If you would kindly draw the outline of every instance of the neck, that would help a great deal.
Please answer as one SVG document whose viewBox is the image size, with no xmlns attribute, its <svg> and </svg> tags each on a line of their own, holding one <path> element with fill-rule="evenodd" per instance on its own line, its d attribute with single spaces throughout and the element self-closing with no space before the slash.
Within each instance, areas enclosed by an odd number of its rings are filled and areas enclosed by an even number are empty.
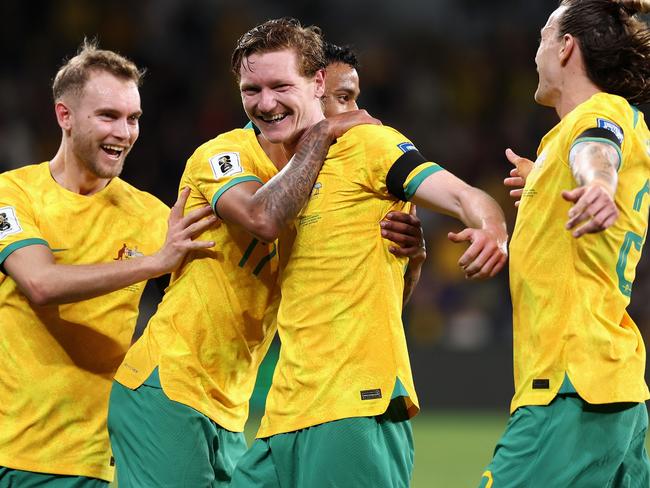
<svg viewBox="0 0 650 488">
<path fill-rule="evenodd" d="M 88 170 L 84 164 L 76 158 L 64 140 L 59 148 L 56 155 L 50 160 L 50 171 L 53 178 L 56 182 L 69 191 L 82 195 L 92 195 L 102 190 L 110 182 L 110 178 L 100 178 Z"/>
<path fill-rule="evenodd" d="M 555 109 L 561 120 L 574 109 L 597 93 L 603 91 L 585 77 L 573 77 L 569 80 L 564 82 L 558 98 L 558 101 L 555 105 Z"/>
</svg>

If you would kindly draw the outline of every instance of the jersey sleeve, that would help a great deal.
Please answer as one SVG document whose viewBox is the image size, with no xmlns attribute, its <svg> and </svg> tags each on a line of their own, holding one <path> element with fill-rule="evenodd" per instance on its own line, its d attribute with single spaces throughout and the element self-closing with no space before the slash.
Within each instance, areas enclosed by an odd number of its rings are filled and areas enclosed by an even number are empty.
<svg viewBox="0 0 650 488">
<path fill-rule="evenodd" d="M 364 149 L 365 167 L 365 184 L 378 193 L 384 195 L 390 195 L 398 200 L 409 201 L 415 193 L 421 183 L 430 175 L 443 169 L 440 165 L 427 160 L 418 150 L 412 142 L 399 132 L 391 128 L 383 126 L 364 126 L 364 133 L 359 133 Z"/>
<path fill-rule="evenodd" d="M 0 270 L 4 272 L 3 264 L 9 255 L 20 248 L 37 244 L 50 246 L 44 238 L 37 224 L 37 217 L 34 212 L 28 195 L 18 187 L 17 183 L 5 177 L 0 177 Z"/>
<path fill-rule="evenodd" d="M 600 142 L 610 145 L 615 148 L 619 155 L 619 161 L 623 161 L 622 154 L 622 149 L 625 138 L 625 134 L 621 123 L 616 120 L 620 116 L 614 112 L 610 113 L 598 113 L 590 111 L 579 115 L 572 125 L 568 139 L 570 145 L 568 153 L 566 155 L 568 161 L 571 160 L 569 156 L 574 147 L 581 142 Z"/>
</svg>

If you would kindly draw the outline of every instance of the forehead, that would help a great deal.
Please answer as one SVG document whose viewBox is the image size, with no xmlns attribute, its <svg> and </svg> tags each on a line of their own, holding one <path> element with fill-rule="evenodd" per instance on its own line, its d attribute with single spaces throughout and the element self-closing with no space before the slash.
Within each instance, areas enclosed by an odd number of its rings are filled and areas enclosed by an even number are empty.
<svg viewBox="0 0 650 488">
<path fill-rule="evenodd" d="M 92 71 L 84 87 L 81 99 L 83 103 L 87 103 L 131 111 L 136 111 L 140 109 L 140 97 L 138 87 L 134 81 L 117 77 L 105 71 Z"/>
<path fill-rule="evenodd" d="M 567 7 L 565 6 L 561 6 L 551 13 L 546 23 L 542 29 L 542 31 L 547 30 L 557 30 L 558 24 L 561 17 L 563 13 Z"/>
<path fill-rule="evenodd" d="M 301 77 L 299 72 L 297 55 L 294 50 L 287 49 L 285 50 L 256 53 L 244 58 L 240 67 L 240 84 L 248 83 L 261 84 L 290 78 Z"/>
<path fill-rule="evenodd" d="M 359 91 L 359 78 L 356 69 L 346 63 L 340 62 L 334 62 L 327 66 L 326 71 L 326 88 L 333 90 L 340 88 L 344 88 L 353 91 Z"/>
</svg>

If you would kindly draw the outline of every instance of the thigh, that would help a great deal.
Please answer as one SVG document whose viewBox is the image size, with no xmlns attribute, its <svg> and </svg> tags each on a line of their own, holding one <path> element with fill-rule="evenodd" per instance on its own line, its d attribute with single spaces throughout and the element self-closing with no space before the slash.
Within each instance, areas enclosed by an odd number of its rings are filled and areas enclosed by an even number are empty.
<svg viewBox="0 0 650 488">
<path fill-rule="evenodd" d="M 114 381 L 110 397 L 108 427 L 116 463 L 117 479 L 120 488 L 138 488 L 146 486 L 184 488 L 200 488 L 217 486 L 215 467 L 220 462 L 218 427 L 208 418 L 194 409 L 167 398 L 162 389 L 144 385 L 133 391 Z M 232 468 L 225 466 L 219 476 L 225 478 Z"/>
<path fill-rule="evenodd" d="M 348 418 L 315 426 L 298 433 L 298 448 L 294 450 L 293 459 L 287 463 L 276 463 L 280 466 L 291 466 L 292 461 L 297 483 L 291 486 L 301 487 L 328 488 L 340 487 L 405 488 L 409 486 L 413 464 L 413 453 L 412 430 L 409 420 L 392 421 L 381 417 Z M 276 459 L 278 455 L 272 437 L 271 449 Z M 278 466 L 281 480 L 283 474 Z"/>
<path fill-rule="evenodd" d="M 240 458 L 233 473 L 232 480 L 229 486 L 231 488 L 278 488 L 291 485 L 286 482 L 281 484 L 278 477 L 270 448 L 268 439 L 257 439 L 247 451 Z"/>
<path fill-rule="evenodd" d="M 12 469 L 10 468 L 0 467 L 0 488 L 108 488 L 109 484 L 107 481 L 87 477 L 77 476 L 70 476 L 40 473 Z"/>
<path fill-rule="evenodd" d="M 646 488 L 650 486 L 650 462 L 646 448 L 646 439 L 648 427 L 648 419 L 647 410 L 645 404 L 640 404 L 637 409 L 637 430 L 621 463 L 610 483 L 607 488 Z"/>
<path fill-rule="evenodd" d="M 588 404 L 575 395 L 559 396 L 548 406 L 533 406 L 520 408 L 512 416 L 501 439 L 497 445 L 493 459 L 483 476 L 480 488 L 558 487 L 587 488 L 608 486 L 613 475 L 622 462 L 635 431 L 633 418 L 636 414 L 632 405 L 617 404 L 598 406 Z"/>
</svg>

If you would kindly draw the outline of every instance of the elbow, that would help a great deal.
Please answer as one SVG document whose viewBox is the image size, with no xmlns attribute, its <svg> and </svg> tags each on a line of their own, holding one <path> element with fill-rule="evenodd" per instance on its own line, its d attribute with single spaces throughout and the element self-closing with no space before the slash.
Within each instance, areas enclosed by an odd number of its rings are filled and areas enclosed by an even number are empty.
<svg viewBox="0 0 650 488">
<path fill-rule="evenodd" d="M 56 304 L 56 297 L 45 281 L 36 279 L 31 279 L 20 288 L 22 292 L 33 305 L 39 306 L 44 306 Z"/>
</svg>

